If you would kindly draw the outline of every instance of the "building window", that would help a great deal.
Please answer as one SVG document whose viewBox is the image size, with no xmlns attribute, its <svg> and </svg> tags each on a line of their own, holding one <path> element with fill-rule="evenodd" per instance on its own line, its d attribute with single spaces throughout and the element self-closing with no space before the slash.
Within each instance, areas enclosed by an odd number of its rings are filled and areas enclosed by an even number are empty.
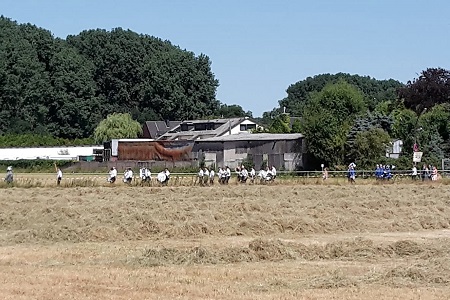
<svg viewBox="0 0 450 300">
<path fill-rule="evenodd" d="M 248 150 L 246 147 L 236 147 L 235 150 L 235 154 L 246 154 Z"/>
<path fill-rule="evenodd" d="M 206 124 L 202 123 L 198 123 L 200 124 L 195 124 L 194 126 L 194 130 L 197 131 L 201 131 L 206 130 Z"/>
<path fill-rule="evenodd" d="M 240 131 L 247 131 L 251 130 L 256 129 L 256 124 L 241 124 L 240 127 Z"/>
</svg>

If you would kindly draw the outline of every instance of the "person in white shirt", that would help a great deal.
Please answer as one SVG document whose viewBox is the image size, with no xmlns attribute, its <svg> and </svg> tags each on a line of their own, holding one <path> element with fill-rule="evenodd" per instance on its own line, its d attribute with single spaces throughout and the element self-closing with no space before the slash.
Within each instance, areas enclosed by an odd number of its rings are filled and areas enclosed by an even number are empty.
<svg viewBox="0 0 450 300">
<path fill-rule="evenodd" d="M 227 165 L 225 173 L 225 183 L 228 184 L 231 177 L 231 170 Z"/>
<path fill-rule="evenodd" d="M 63 174 L 62 176 L 62 172 L 60 168 L 58 168 L 57 171 L 57 185 L 59 186 L 61 182 L 62 178 Z"/>
<path fill-rule="evenodd" d="M 165 171 L 162 171 L 158 173 L 157 178 L 158 182 L 161 182 L 159 183 L 164 184 L 166 181 L 167 176 L 166 175 Z"/>
<path fill-rule="evenodd" d="M 203 181 L 205 185 L 207 185 L 209 180 L 209 175 L 210 175 L 209 171 L 207 167 L 205 167 L 204 170 L 204 176 Z"/>
<path fill-rule="evenodd" d="M 202 186 L 203 186 L 204 178 L 203 180 L 204 174 L 204 172 L 202 168 L 200 167 L 198 174 L 198 183 Z"/>
<path fill-rule="evenodd" d="M 169 180 L 170 180 L 170 173 L 168 169 L 166 167 L 165 170 L 164 170 L 157 174 L 157 179 L 161 184 L 166 185 L 167 185 Z"/>
<path fill-rule="evenodd" d="M 109 175 L 107 181 L 111 183 L 114 183 L 116 179 L 116 176 L 115 178 L 113 168 L 110 168 L 110 170 L 108 174 Z"/>
<path fill-rule="evenodd" d="M 113 179 L 112 182 L 113 184 L 116 180 L 117 176 L 117 169 L 114 167 L 113 166 L 112 179 Z"/>
<path fill-rule="evenodd" d="M 150 169 L 146 168 L 145 169 L 144 174 L 145 178 L 145 182 L 151 182 L 152 178 L 151 177 L 151 173 Z"/>
<path fill-rule="evenodd" d="M 248 172 L 245 167 L 246 166 L 242 166 L 240 174 L 240 182 L 245 183 L 248 178 Z"/>
<path fill-rule="evenodd" d="M 249 175 L 251 182 L 252 183 L 253 183 L 256 175 L 256 171 L 255 171 L 254 167 L 252 167 L 250 172 Z"/>
<path fill-rule="evenodd" d="M 211 168 L 209 172 L 209 184 L 212 185 L 214 184 L 214 180 L 215 174 L 214 170 Z"/>
<path fill-rule="evenodd" d="M 131 168 L 129 168 L 125 171 L 124 176 L 124 182 L 128 184 L 131 184 L 133 177 L 133 172 Z"/>
<path fill-rule="evenodd" d="M 222 167 L 219 167 L 218 174 L 218 180 L 220 184 L 223 184 L 225 179 L 225 173 Z"/>
<path fill-rule="evenodd" d="M 139 170 L 139 176 L 142 180 L 143 182 L 145 179 L 145 168 L 143 167 L 142 166 Z"/>
<path fill-rule="evenodd" d="M 415 180 L 418 178 L 418 174 L 416 165 L 413 165 L 412 172 L 412 179 Z"/>
</svg>

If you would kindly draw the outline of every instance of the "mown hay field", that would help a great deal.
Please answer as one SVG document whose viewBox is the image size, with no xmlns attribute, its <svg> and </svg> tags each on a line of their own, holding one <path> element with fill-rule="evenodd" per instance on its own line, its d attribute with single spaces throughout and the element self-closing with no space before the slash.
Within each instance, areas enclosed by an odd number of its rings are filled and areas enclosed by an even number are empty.
<svg viewBox="0 0 450 300">
<path fill-rule="evenodd" d="M 46 187 L 12 187 L 0 189 L 0 299 L 448 299 L 450 292 L 450 191 L 448 186 L 440 183 L 428 184 L 416 183 L 379 185 L 375 184 L 290 184 L 280 183 L 272 185 L 237 185 L 205 187 L 192 186 L 142 187 L 138 186 Z"/>
<path fill-rule="evenodd" d="M 107 180 L 107 174 L 91 173 L 64 173 L 61 187 L 97 187 L 101 186 L 108 187 L 124 186 L 122 174 L 119 175 L 115 184 L 111 185 Z M 316 173 L 317 176 L 301 176 L 281 175 L 277 177 L 276 181 L 269 184 L 276 185 L 280 184 L 287 185 L 303 185 L 316 184 L 339 185 L 346 185 L 348 180 L 345 176 L 340 176 L 332 177 L 323 182 L 320 173 Z M 27 188 L 34 187 L 56 187 L 56 175 L 47 173 L 20 173 L 14 175 L 14 186 Z M 167 185 L 174 187 L 183 186 L 196 186 L 200 185 L 197 176 L 193 174 L 175 174 L 171 174 L 171 179 Z M 412 183 L 417 184 L 421 180 L 415 181 L 411 180 L 410 176 L 395 176 L 395 178 L 387 182 L 377 182 L 374 178 L 370 177 L 369 178 L 361 176 L 357 178 L 357 184 L 379 184 Z M 136 174 L 131 184 L 133 186 L 147 186 L 156 187 L 161 186 L 156 179 L 156 174 L 153 174 L 152 182 L 143 184 L 141 179 Z M 248 180 L 247 185 L 258 184 L 267 184 L 256 178 L 253 183 Z M 438 181 L 442 184 L 450 184 L 450 178 L 442 178 Z M 234 173 L 229 183 L 236 185 L 238 184 Z M 5 182 L 0 181 L 0 188 L 9 186 Z M 218 179 L 215 177 L 215 184 L 217 184 Z"/>
</svg>

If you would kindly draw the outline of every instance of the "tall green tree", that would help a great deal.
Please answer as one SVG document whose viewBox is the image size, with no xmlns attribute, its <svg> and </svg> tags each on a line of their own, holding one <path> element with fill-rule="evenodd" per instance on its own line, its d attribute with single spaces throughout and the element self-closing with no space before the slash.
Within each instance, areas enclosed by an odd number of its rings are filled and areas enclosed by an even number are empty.
<svg viewBox="0 0 450 300">
<path fill-rule="evenodd" d="M 239 105 L 233 105 L 221 104 L 220 107 L 216 113 L 218 117 L 228 118 L 241 117 L 247 117 L 252 118 L 252 112 L 250 111 L 244 111 L 244 109 Z"/>
<path fill-rule="evenodd" d="M 417 135 L 419 126 L 418 122 L 420 117 L 413 111 L 409 109 L 404 108 L 404 109 L 395 110 L 392 114 L 393 120 L 393 126 L 392 124 L 393 131 L 392 135 L 394 138 L 401 139 L 403 142 L 402 152 L 405 153 L 412 154 L 413 150 L 413 146 L 416 140 Z"/>
<path fill-rule="evenodd" d="M 276 117 L 268 128 L 269 133 L 289 133 L 291 132 L 290 123 L 290 118 L 288 114 L 281 114 Z"/>
<path fill-rule="evenodd" d="M 272 112 L 267 112 L 265 116 L 269 118 L 282 112 L 284 108 L 293 116 L 303 116 L 305 107 L 307 106 L 312 94 L 319 92 L 327 85 L 337 83 L 340 81 L 344 81 L 354 86 L 363 96 L 364 103 L 368 109 L 373 110 L 381 101 L 395 101 L 397 98 L 397 89 L 404 85 L 400 82 L 392 79 L 388 80 L 377 80 L 368 76 L 352 75 L 344 73 L 339 73 L 335 74 L 322 74 L 307 78 L 290 85 L 287 90 L 287 97 L 279 101 L 279 108 L 274 109 Z"/>
<path fill-rule="evenodd" d="M 110 115 L 105 119 L 101 121 L 95 129 L 93 135 L 95 143 L 101 143 L 112 139 L 129 138 L 135 138 L 139 137 L 142 133 L 142 128 L 140 123 L 132 119 L 130 114 L 126 113 L 115 113 Z"/>
<path fill-rule="evenodd" d="M 362 131 L 357 133 L 355 141 L 352 148 L 349 149 L 349 155 L 354 158 L 354 162 L 361 168 L 365 168 L 370 169 L 380 161 L 380 160 L 385 158 L 386 150 L 389 145 L 391 141 L 389 134 L 382 129 L 374 127 L 366 131 Z"/>
<path fill-rule="evenodd" d="M 322 163 L 329 167 L 342 164 L 344 159 L 343 155 L 345 139 L 344 132 L 341 127 L 342 124 L 340 123 L 332 112 L 319 106 L 310 106 L 306 108 L 302 123 L 302 134 L 306 137 L 307 149 L 307 169 L 318 169 Z"/>
<path fill-rule="evenodd" d="M 313 94 L 309 103 L 305 108 L 302 120 L 302 132 L 306 137 L 310 163 L 309 168 L 318 168 L 322 162 L 329 166 L 333 166 L 342 165 L 345 160 L 345 144 L 347 135 L 351 127 L 355 121 L 366 109 L 362 94 L 353 86 L 343 81 L 338 82 L 338 83 L 327 85 L 318 93 Z"/>
<path fill-rule="evenodd" d="M 347 164 L 351 162 L 357 162 L 360 158 L 358 152 L 355 152 L 356 145 L 358 134 L 366 132 L 374 133 L 373 129 L 381 129 L 390 136 L 393 131 L 393 127 L 394 121 L 391 115 L 384 115 L 376 111 L 372 113 L 370 112 L 357 118 L 353 125 L 349 131 L 346 138 L 345 149 L 345 160 Z"/>
<path fill-rule="evenodd" d="M 158 38 L 118 28 L 111 31 L 101 30 L 89 30 L 70 36 L 65 40 L 56 38 L 47 30 L 28 24 L 20 24 L 4 17 L 0 17 L 0 108 L 0 134 L 16 134 L 33 133 L 69 139 L 84 138 L 92 135 L 96 125 L 110 113 L 131 113 L 136 120 L 143 121 L 159 119 L 183 120 L 217 115 L 221 103 L 216 98 L 217 81 L 211 70 L 211 62 L 208 56 L 202 54 L 198 55 L 180 48 Z"/>
<path fill-rule="evenodd" d="M 182 120 L 214 115 L 219 108 L 219 102 L 215 98 L 218 83 L 211 70 L 211 62 L 208 56 L 201 54 L 197 57 L 193 52 L 184 51 L 167 41 L 146 35 L 140 35 L 131 31 L 118 28 L 110 32 L 103 30 L 93 30 L 85 31 L 76 36 L 69 36 L 66 41 L 94 63 L 95 68 L 94 79 L 98 86 L 97 94 L 107 102 L 102 106 L 105 113 L 134 111 L 134 115 L 139 119 L 138 111 L 145 115 L 157 115 L 159 119 Z"/>
<path fill-rule="evenodd" d="M 93 79 L 93 65 L 83 57 L 77 53 L 75 49 L 68 47 L 61 41 L 58 48 L 50 62 L 50 77 L 53 87 L 53 98 L 47 103 L 48 111 L 48 117 L 47 119 L 49 131 L 56 136 L 70 139 L 87 137 L 91 135 L 97 123 L 102 119 L 102 107 L 101 99 L 96 96 L 96 84 Z"/>
</svg>

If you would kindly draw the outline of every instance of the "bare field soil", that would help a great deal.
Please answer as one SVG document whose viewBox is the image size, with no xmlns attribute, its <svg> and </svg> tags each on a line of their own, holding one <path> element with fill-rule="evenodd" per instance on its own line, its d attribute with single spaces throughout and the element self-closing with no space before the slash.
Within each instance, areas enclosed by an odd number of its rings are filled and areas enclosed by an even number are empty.
<svg viewBox="0 0 450 300">
<path fill-rule="evenodd" d="M 448 299 L 450 294 L 450 188 L 442 184 L 407 184 L 380 185 L 371 184 L 351 185 L 339 184 L 317 185 L 238 185 L 205 187 L 181 186 L 158 187 L 118 186 L 114 187 L 30 188 L 0 188 L 0 299 L 381 299 Z"/>
</svg>

